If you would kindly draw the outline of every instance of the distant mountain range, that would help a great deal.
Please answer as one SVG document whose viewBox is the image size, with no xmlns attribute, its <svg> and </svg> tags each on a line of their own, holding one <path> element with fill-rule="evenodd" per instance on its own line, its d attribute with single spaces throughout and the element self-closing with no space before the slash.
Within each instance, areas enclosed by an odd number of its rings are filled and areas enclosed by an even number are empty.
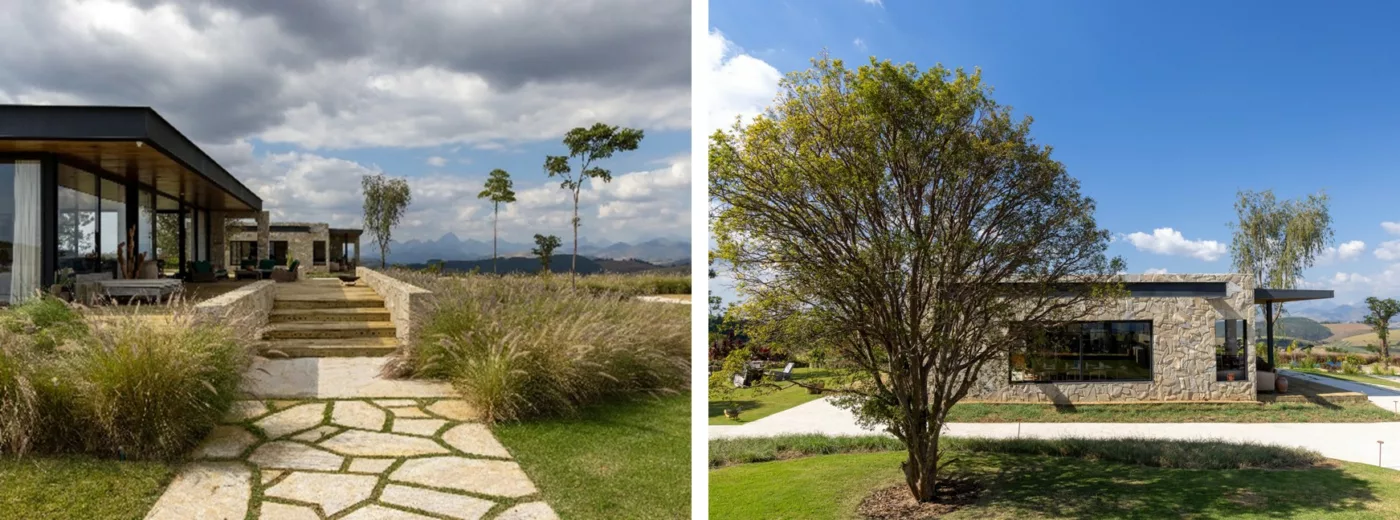
<svg viewBox="0 0 1400 520">
<path fill-rule="evenodd" d="M 656 264 L 640 260 L 627 260 L 595 259 L 580 255 L 578 259 L 577 272 L 581 274 L 612 273 L 634 273 L 638 272 L 687 274 L 691 271 L 689 259 L 663 264 Z M 537 273 L 542 268 L 539 259 L 535 257 L 516 257 L 497 258 L 495 271 L 502 274 L 519 273 Z M 465 272 L 477 269 L 486 273 L 492 272 L 493 266 L 492 260 L 488 258 L 480 260 L 462 260 L 432 261 L 433 264 L 442 263 L 444 271 L 456 271 Z M 555 255 L 551 260 L 550 271 L 556 273 L 569 273 L 571 255 Z M 409 268 L 418 270 L 429 266 L 429 262 L 404 264 Z"/>
<path fill-rule="evenodd" d="M 391 241 L 388 262 L 398 264 L 424 264 L 431 260 L 461 261 L 488 260 L 488 267 L 492 252 L 491 240 L 462 239 L 450 232 L 435 240 L 423 240 Z M 658 238 L 633 244 L 624 242 L 596 244 L 581 238 L 578 253 L 582 257 L 617 259 L 638 259 L 655 265 L 690 259 L 690 242 Z M 497 244 L 500 257 L 532 257 L 533 241 L 526 243 L 503 239 Z M 377 251 L 372 243 L 364 243 L 362 247 L 362 262 L 366 265 L 378 264 Z M 572 243 L 568 238 L 561 237 L 564 243 L 556 251 L 556 258 L 566 258 L 572 251 Z"/>
<path fill-rule="evenodd" d="M 1285 306 L 1286 315 L 1290 316 L 1305 317 L 1321 322 L 1353 323 L 1362 321 L 1369 312 L 1364 305 L 1356 304 L 1337 304 L 1318 303 L 1310 305 Z"/>
</svg>

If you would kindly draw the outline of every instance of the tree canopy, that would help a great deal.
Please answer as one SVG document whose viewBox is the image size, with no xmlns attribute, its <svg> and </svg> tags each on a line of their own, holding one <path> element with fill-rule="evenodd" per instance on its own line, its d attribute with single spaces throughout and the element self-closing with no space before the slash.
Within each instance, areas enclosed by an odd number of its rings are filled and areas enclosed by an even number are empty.
<svg viewBox="0 0 1400 520">
<path fill-rule="evenodd" d="M 1316 257 L 1333 241 L 1332 220 L 1329 211 L 1328 197 L 1322 192 L 1310 195 L 1303 199 L 1279 201 L 1271 190 L 1256 192 L 1247 190 L 1238 192 L 1235 206 L 1239 220 L 1232 224 L 1234 235 L 1230 248 L 1233 266 L 1238 272 L 1255 277 L 1255 286 L 1279 289 L 1295 289 L 1302 276 L 1302 271 L 1312 266 Z M 1283 313 L 1283 303 L 1267 303 L 1266 327 L 1272 326 Z M 1269 363 L 1273 362 L 1274 353 L 1271 347 L 1267 353 Z"/>
<path fill-rule="evenodd" d="M 837 403 L 853 410 L 864 423 L 883 426 L 909 448 L 904 473 L 911 492 L 919 500 L 931 500 L 942 459 L 937 442 L 949 408 L 968 393 L 978 373 L 1006 359 L 1021 337 L 1008 334 L 1008 322 L 1037 327 L 1082 316 L 1116 292 L 1111 276 L 1123 267 L 1121 260 L 1105 257 L 1110 235 L 1094 223 L 1094 202 L 1079 192 L 1079 184 L 1052 155 L 1049 147 L 1032 142 L 1029 118 L 1016 120 L 1008 107 L 996 104 L 979 73 L 876 61 L 852 70 L 839 60 L 821 58 L 809 69 L 786 76 L 775 103 L 760 117 L 712 135 L 709 155 L 712 225 L 717 257 L 729 263 L 749 316 L 761 316 L 771 324 L 790 319 L 819 324 L 834 359 L 854 368 L 856 381 L 842 390 Z M 776 334 L 802 329 L 773 325 Z"/>
<path fill-rule="evenodd" d="M 387 267 L 387 261 L 393 228 L 398 225 L 412 199 L 410 187 L 405 179 L 387 177 L 382 174 L 362 176 L 364 223 L 365 232 L 376 242 L 380 251 L 381 268 Z"/>
<path fill-rule="evenodd" d="M 494 169 L 489 175 L 483 190 L 478 195 L 478 199 L 490 199 L 493 204 L 493 254 L 492 258 L 493 274 L 497 269 L 496 260 L 498 256 L 497 248 L 499 209 L 502 203 L 513 203 L 516 199 L 509 173 L 501 169 Z"/>
<path fill-rule="evenodd" d="M 574 284 L 578 247 L 578 229 L 581 223 L 578 211 L 580 193 L 585 180 L 596 179 L 606 183 L 611 181 L 612 171 L 598 166 L 598 162 L 611 157 L 618 152 L 636 150 L 644 136 L 643 130 L 607 125 L 600 122 L 590 127 L 580 127 L 572 129 L 565 135 L 563 142 L 570 152 L 568 156 L 547 156 L 544 168 L 549 177 L 562 177 L 561 188 L 570 191 L 573 203 L 573 216 L 571 221 L 574 237 L 573 259 L 570 268 L 570 282 Z M 580 164 L 576 173 L 568 162 L 575 158 Z"/>
</svg>

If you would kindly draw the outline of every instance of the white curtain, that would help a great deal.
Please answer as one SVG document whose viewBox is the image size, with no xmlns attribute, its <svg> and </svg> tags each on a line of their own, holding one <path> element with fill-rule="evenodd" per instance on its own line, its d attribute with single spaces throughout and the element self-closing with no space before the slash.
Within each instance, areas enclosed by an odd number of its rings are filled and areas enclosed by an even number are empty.
<svg viewBox="0 0 1400 520">
<path fill-rule="evenodd" d="M 41 169 L 39 161 L 16 161 L 14 173 L 14 195 L 15 213 L 13 234 L 14 238 L 14 250 L 10 286 L 10 304 L 19 303 L 35 295 L 36 291 L 40 289 L 41 257 Z"/>
</svg>

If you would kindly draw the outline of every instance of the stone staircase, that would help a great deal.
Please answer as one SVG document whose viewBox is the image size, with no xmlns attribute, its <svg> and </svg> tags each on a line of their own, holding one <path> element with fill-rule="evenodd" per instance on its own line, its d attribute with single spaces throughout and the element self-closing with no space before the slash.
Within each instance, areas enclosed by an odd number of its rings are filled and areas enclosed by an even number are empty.
<svg viewBox="0 0 1400 520">
<path fill-rule="evenodd" d="M 383 356 L 393 353 L 397 347 L 396 329 L 381 297 L 368 287 L 342 287 L 338 284 L 314 280 L 279 285 L 267 326 L 263 331 L 259 347 L 263 355 L 270 358 L 345 357 L 364 357 Z"/>
</svg>

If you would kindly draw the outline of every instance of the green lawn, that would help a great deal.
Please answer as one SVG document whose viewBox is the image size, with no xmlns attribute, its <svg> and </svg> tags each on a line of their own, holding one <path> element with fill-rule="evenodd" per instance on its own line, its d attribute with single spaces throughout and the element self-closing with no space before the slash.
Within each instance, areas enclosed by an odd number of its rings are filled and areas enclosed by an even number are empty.
<svg viewBox="0 0 1400 520">
<path fill-rule="evenodd" d="M 1194 470 L 1168 469 L 1049 456 L 957 453 L 963 471 L 977 475 L 987 488 L 976 504 L 942 517 L 951 519 L 1112 518 L 1228 518 L 1251 519 L 1280 518 L 1379 519 L 1400 517 L 1400 472 L 1354 463 L 1300 470 Z M 819 519 L 853 519 L 860 500 L 873 490 L 903 482 L 899 465 L 905 458 L 902 452 L 818 456 L 724 467 L 710 472 L 710 518 Z"/>
<path fill-rule="evenodd" d="M 1372 376 L 1365 374 L 1360 374 L 1350 375 L 1339 372 L 1331 372 L 1319 369 L 1294 368 L 1282 367 L 1288 370 L 1311 374 L 1354 382 L 1384 386 L 1394 388 L 1400 388 L 1400 382 Z"/>
<path fill-rule="evenodd" d="M 778 381 L 777 385 L 783 387 L 780 391 L 770 387 L 758 388 L 736 388 L 730 399 L 709 401 L 709 425 L 735 425 L 753 421 L 816 399 L 822 396 L 810 393 L 804 388 Z M 793 379 L 806 382 L 824 379 L 830 375 L 827 370 L 808 368 L 793 368 Z M 723 409 L 737 404 L 741 410 L 739 421 L 727 419 L 723 414 Z"/>
<path fill-rule="evenodd" d="M 51 520 L 81 519 L 86 520 L 138 520 L 144 517 L 173 477 L 175 468 L 164 463 L 120 461 L 79 456 L 31 456 L 22 459 L 0 458 L 0 519 Z"/>
<path fill-rule="evenodd" d="M 1292 422 L 1383 422 L 1400 420 L 1400 416 L 1368 403 L 1345 403 L 1333 405 L 1323 405 L 1311 403 L 1263 403 L 1259 404 L 1237 403 L 1207 404 L 1135 404 L 1060 406 L 1033 404 L 995 404 L 963 403 L 954 406 L 948 415 L 947 422 L 1129 422 L 1140 423 L 1163 422 L 1228 422 L 1251 423 Z"/>
<path fill-rule="evenodd" d="M 690 459 L 690 403 L 687 395 L 658 398 L 639 397 L 634 400 L 607 403 L 583 409 L 577 417 L 497 425 L 493 430 L 504 445 L 508 447 L 560 517 L 575 519 L 646 518 L 689 518 L 691 499 Z"/>
</svg>

